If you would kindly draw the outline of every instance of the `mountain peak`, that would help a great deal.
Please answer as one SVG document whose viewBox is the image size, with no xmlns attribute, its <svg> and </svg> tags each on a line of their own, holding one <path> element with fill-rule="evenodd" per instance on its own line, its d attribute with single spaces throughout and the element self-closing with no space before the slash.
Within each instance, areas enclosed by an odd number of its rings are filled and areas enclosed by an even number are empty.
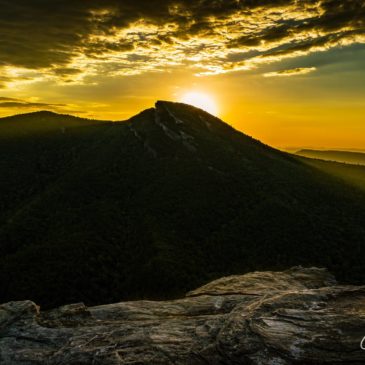
<svg viewBox="0 0 365 365">
<path fill-rule="evenodd" d="M 158 110 L 165 109 L 163 110 L 168 110 L 177 109 L 184 110 L 187 112 L 192 113 L 196 113 L 204 115 L 208 115 L 213 118 L 219 120 L 219 119 L 203 109 L 200 108 L 189 104 L 178 102 L 161 100 L 157 100 L 155 104 L 155 109 Z"/>
<path fill-rule="evenodd" d="M 175 105 L 183 105 L 187 107 L 192 107 L 191 105 L 183 103 L 176 102 L 172 101 L 162 100 L 157 100 L 155 103 L 155 107 L 156 109 L 163 108 L 167 106 L 173 107 Z"/>
<path fill-rule="evenodd" d="M 242 133 L 220 119 L 201 109 L 188 104 L 177 102 L 157 100 L 154 108 L 147 109 L 130 119 L 128 126 L 133 135 L 149 154 L 155 157 L 179 156 L 180 157 L 193 155 L 198 159 L 211 167 L 218 158 L 223 155 L 236 153 L 245 155 L 244 160 L 255 159 L 253 155 L 258 153 L 263 153 L 268 155 L 281 153 Z M 206 161 L 211 159 L 212 153 L 216 156 L 213 160 L 208 163 Z"/>
<path fill-rule="evenodd" d="M 155 108 L 158 109 L 159 107 L 163 107 L 165 105 L 169 104 L 173 104 L 175 103 L 171 101 L 161 100 L 157 100 L 155 103 Z"/>
<path fill-rule="evenodd" d="M 227 128 L 228 127 L 232 132 L 233 128 L 227 124 L 217 117 L 202 109 L 189 104 L 178 102 L 159 100 L 155 102 L 155 112 L 158 117 L 162 120 L 167 122 L 168 121 L 180 126 L 187 125 L 194 126 L 194 129 L 198 129 L 207 131 L 212 130 L 219 125 L 222 127 Z"/>
</svg>

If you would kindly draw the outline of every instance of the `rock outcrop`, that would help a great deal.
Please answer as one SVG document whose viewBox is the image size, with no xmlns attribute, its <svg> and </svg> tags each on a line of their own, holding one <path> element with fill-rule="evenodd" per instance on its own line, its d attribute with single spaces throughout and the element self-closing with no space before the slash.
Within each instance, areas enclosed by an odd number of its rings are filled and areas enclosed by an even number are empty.
<svg viewBox="0 0 365 365">
<path fill-rule="evenodd" d="M 43 312 L 32 301 L 10 302 L 0 306 L 0 364 L 38 364 L 61 365 L 101 364 L 105 365 L 134 364 L 192 364 L 270 364 L 274 365 L 303 364 L 365 364 L 365 351 L 361 350 L 360 343 L 365 334 L 365 287 L 340 286 L 325 269 L 296 267 L 283 272 L 257 272 L 239 276 L 231 276 L 217 280 L 189 293 L 184 299 L 163 302 L 149 301 L 124 302 L 87 308 L 84 304 L 74 304 Z"/>
</svg>

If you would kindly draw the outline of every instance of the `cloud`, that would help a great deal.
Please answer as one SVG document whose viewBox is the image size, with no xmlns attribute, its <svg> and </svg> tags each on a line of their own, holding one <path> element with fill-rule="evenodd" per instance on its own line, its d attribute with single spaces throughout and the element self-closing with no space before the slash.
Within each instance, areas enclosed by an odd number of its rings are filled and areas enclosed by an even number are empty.
<svg viewBox="0 0 365 365">
<path fill-rule="evenodd" d="M 358 43 L 365 43 L 365 2 L 357 0 L 340 1 L 336 0 L 271 0 L 263 2 L 258 0 L 166 0 L 97 0 L 79 1 L 57 0 L 0 0 L 0 68 L 16 68 L 20 70 L 33 70 L 34 74 L 26 76 L 32 80 L 37 79 L 37 69 L 44 78 L 53 79 L 59 82 L 78 83 L 93 75 L 132 75 L 153 71 L 161 71 L 178 67 L 183 67 L 201 75 L 251 69 L 267 63 L 278 62 L 284 59 Z M 14 79 L 12 75 L 6 75 L 6 79 L 0 79 L 0 87 L 6 86 Z"/>
<path fill-rule="evenodd" d="M 61 107 L 66 106 L 63 104 L 55 104 L 39 103 L 29 102 L 19 101 L 21 102 L 13 101 L 8 101 L 6 102 L 0 102 L 0 108 L 53 108 Z"/>
<path fill-rule="evenodd" d="M 1 113 L 12 113 L 16 110 L 33 111 L 43 110 L 47 110 L 59 113 L 70 114 L 84 114 L 88 112 L 78 109 L 80 106 L 73 104 L 49 103 L 44 102 L 32 101 L 21 99 L 9 97 L 0 96 L 0 109 Z M 34 97 L 33 100 L 37 100 Z"/>
<path fill-rule="evenodd" d="M 19 99 L 7 97 L 0 97 L 0 102 L 17 102 L 21 100 Z"/>
<path fill-rule="evenodd" d="M 15 98 L 0 96 L 0 109 L 28 109 L 33 110 L 46 109 L 60 112 L 61 111 L 71 111 L 75 113 L 79 113 L 79 111 L 72 110 L 71 105 L 63 104 L 46 103 L 40 102 L 31 101 Z"/>
<path fill-rule="evenodd" d="M 265 77 L 278 77 L 276 76 L 282 77 L 302 75 L 310 73 L 316 70 L 316 68 L 314 67 L 305 67 L 299 68 L 298 66 L 298 68 L 282 70 L 278 71 L 269 72 L 264 74 Z"/>
</svg>

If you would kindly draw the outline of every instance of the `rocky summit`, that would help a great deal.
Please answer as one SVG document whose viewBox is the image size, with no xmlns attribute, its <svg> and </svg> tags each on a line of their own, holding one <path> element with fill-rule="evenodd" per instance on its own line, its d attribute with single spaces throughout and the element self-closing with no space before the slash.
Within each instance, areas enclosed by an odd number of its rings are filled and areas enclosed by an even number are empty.
<svg viewBox="0 0 365 365">
<path fill-rule="evenodd" d="M 189 293 L 182 299 L 162 302 L 145 300 L 88 307 L 81 303 L 68 305 L 42 312 L 37 305 L 30 301 L 9 302 L 0 306 L 0 364 L 12 365 L 41 364 L 63 365 L 101 364 L 106 365 L 129 364 L 268 364 L 284 365 L 295 364 L 365 364 L 365 351 L 361 350 L 360 343 L 365 334 L 365 286 L 344 286 L 337 284 L 333 276 L 326 269 L 295 267 L 284 272 L 258 272 L 221 278 Z"/>
</svg>

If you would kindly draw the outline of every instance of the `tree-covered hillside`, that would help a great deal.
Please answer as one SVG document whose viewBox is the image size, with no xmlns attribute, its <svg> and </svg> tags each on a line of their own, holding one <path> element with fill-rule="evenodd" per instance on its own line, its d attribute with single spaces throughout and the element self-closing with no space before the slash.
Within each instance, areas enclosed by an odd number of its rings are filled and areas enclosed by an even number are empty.
<svg viewBox="0 0 365 365">
<path fill-rule="evenodd" d="M 364 282 L 365 194 L 293 156 L 271 148 L 235 130 L 225 123 L 201 110 L 183 104 L 158 102 L 155 108 L 149 109 L 125 122 L 115 123 L 98 122 L 42 113 L 12 117 L 13 132 L 9 133 L 9 118 L 0 120 L 0 190 L 0 302 L 30 298 L 46 307 L 81 301 L 89 305 L 117 301 L 122 299 L 174 297 L 207 281 L 224 275 L 273 268 L 286 268 L 297 264 L 327 266 L 341 281 Z"/>
</svg>

